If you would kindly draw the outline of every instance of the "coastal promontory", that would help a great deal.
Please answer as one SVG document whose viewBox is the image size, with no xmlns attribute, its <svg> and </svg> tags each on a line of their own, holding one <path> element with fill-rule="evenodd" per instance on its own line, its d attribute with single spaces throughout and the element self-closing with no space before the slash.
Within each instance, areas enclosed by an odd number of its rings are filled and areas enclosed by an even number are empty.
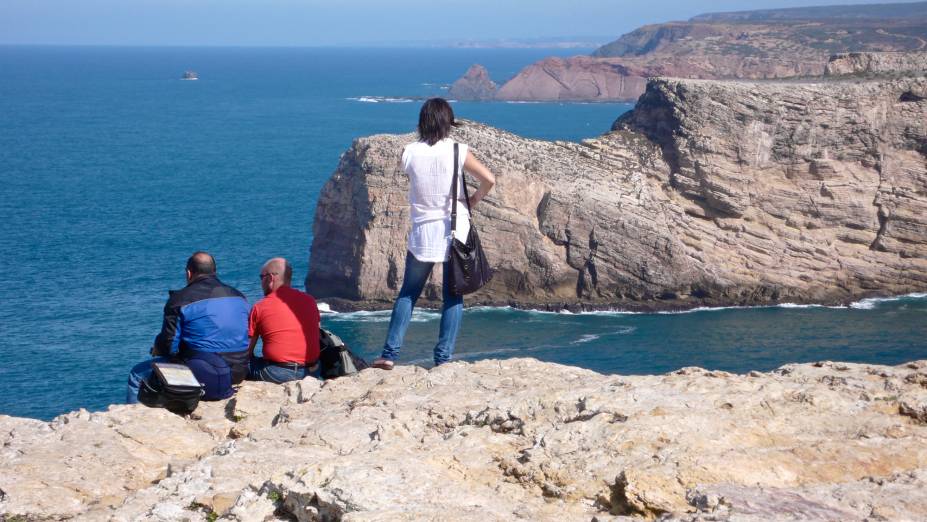
<svg viewBox="0 0 927 522">
<path fill-rule="evenodd" d="M 891 366 L 836 363 L 790 364 L 768 373 L 733 374 L 690 367 L 657 376 L 608 375 L 526 359 L 452 363 L 430 370 L 403 365 L 390 372 L 370 368 L 352 376 L 322 383 L 311 378 L 284 386 L 246 381 L 233 399 L 203 404 L 188 418 L 138 405 L 119 405 L 101 413 L 73 412 L 48 422 L 0 416 L 0 520 L 214 521 L 533 520 L 600 522 L 624 520 L 731 521 L 799 520 L 882 521 L 924 520 L 927 515 L 927 365 L 924 361 Z"/>
<path fill-rule="evenodd" d="M 595 50 L 590 56 L 552 57 L 528 65 L 513 77 L 506 80 L 494 94 L 483 92 L 482 99 L 534 101 L 634 101 L 643 93 L 647 78 L 657 76 L 704 79 L 778 79 L 822 75 L 831 54 L 854 52 L 914 52 L 927 50 L 927 2 L 776 9 L 699 15 L 688 20 L 642 26 Z"/>
<path fill-rule="evenodd" d="M 927 78 L 922 71 L 840 75 L 800 81 L 739 81 L 652 79 L 634 109 L 617 120 L 611 132 L 579 143 L 534 141 L 470 121 L 456 130 L 452 138 L 468 143 L 497 176 L 497 187 L 475 210 L 475 223 L 497 276 L 467 302 L 549 309 L 572 308 L 672 309 L 711 305 L 760 305 L 786 302 L 838 304 L 865 297 L 927 290 Z M 407 177 L 396 167 L 403 145 L 414 140 L 414 135 L 379 135 L 355 140 L 322 190 L 317 207 L 307 288 L 315 295 L 343 308 L 378 308 L 390 305 L 401 283 L 408 226 Z M 434 274 L 423 298 L 440 297 L 440 275 Z M 887 63 L 886 58 L 870 57 L 867 63 Z"/>
</svg>

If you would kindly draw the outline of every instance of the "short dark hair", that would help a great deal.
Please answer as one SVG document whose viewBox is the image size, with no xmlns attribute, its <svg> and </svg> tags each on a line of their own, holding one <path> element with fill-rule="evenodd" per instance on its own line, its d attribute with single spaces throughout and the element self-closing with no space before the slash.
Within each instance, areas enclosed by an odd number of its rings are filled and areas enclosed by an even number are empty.
<svg viewBox="0 0 927 522">
<path fill-rule="evenodd" d="M 186 269 L 191 272 L 191 276 L 208 275 L 214 275 L 216 272 L 216 264 L 212 255 L 204 251 L 197 251 L 190 256 L 187 261 Z"/>
<path fill-rule="evenodd" d="M 418 132 L 420 140 L 432 145 L 445 138 L 450 134 L 451 127 L 458 125 L 455 121 L 453 111 L 449 103 L 444 98 L 431 98 L 426 101 L 421 108 L 419 117 Z"/>
</svg>

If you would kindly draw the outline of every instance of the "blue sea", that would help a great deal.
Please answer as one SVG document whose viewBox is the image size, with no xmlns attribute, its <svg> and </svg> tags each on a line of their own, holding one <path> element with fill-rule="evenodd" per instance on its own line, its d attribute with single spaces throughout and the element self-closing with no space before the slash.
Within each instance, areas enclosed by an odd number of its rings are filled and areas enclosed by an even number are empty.
<svg viewBox="0 0 927 522">
<path fill-rule="evenodd" d="M 76 408 L 100 410 L 123 399 L 127 369 L 144 358 L 158 329 L 168 289 L 184 286 L 184 259 L 196 249 L 214 253 L 222 280 L 241 289 L 252 302 L 261 297 L 258 274 L 263 260 L 280 255 L 293 261 L 296 281 L 303 281 L 308 266 L 313 216 L 318 192 L 356 136 L 413 131 L 421 98 L 441 94 L 473 63 L 483 63 L 495 79 L 504 80 L 540 57 L 584 52 L 553 50 L 194 48 L 0 47 L 0 414 L 48 419 Z M 827 359 L 892 364 L 927 357 L 927 296 L 921 294 L 885 300 L 866 300 L 845 308 L 797 307 L 698 310 L 676 314 L 633 314 L 617 311 L 573 315 L 497 308 L 468 308 L 457 348 L 457 358 L 467 360 L 528 356 L 608 373 L 657 373 L 692 365 L 731 371 L 769 370 L 787 363 Z M 606 132 L 615 118 L 632 107 L 626 104 L 498 103 L 456 102 L 456 114 L 541 140 L 579 140 Z M 388 312 L 327 313 L 322 321 L 363 357 L 374 358 L 385 336 Z M 403 350 L 403 362 L 428 366 L 437 331 L 437 312 L 417 311 Z M 198 71 L 199 81 L 179 80 L 187 69 Z"/>
</svg>

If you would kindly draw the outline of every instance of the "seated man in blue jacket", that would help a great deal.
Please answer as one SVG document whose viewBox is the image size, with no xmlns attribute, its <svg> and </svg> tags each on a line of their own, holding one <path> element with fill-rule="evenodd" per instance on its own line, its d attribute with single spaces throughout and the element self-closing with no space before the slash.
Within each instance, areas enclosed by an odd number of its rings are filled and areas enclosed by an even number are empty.
<svg viewBox="0 0 927 522">
<path fill-rule="evenodd" d="M 231 371 L 231 382 L 236 385 L 247 376 L 249 368 L 248 348 L 249 344 L 248 329 L 249 306 L 243 294 L 233 287 L 224 284 L 216 277 L 216 266 L 214 258 L 206 252 L 196 252 L 188 259 L 186 267 L 187 286 L 179 291 L 170 291 L 164 310 L 163 324 L 151 350 L 154 357 L 133 367 L 128 378 L 127 403 L 137 403 L 140 383 L 152 373 L 152 362 L 184 361 L 195 358 L 211 357 L 220 364 L 224 361 Z"/>
</svg>

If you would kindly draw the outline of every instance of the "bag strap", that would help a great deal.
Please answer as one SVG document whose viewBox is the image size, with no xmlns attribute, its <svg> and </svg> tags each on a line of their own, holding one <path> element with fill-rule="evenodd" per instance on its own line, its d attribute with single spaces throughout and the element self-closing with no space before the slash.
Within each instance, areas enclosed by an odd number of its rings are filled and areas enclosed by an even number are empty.
<svg viewBox="0 0 927 522">
<path fill-rule="evenodd" d="M 453 238 L 456 231 L 457 210 L 458 190 L 459 157 L 459 144 L 455 142 L 454 145 L 454 168 L 452 182 L 452 202 L 451 225 L 451 234 Z M 470 211 L 469 196 L 468 189 L 465 181 L 462 181 L 463 188 L 468 211 Z M 471 223 L 472 221 L 472 213 L 471 215 Z"/>
</svg>

